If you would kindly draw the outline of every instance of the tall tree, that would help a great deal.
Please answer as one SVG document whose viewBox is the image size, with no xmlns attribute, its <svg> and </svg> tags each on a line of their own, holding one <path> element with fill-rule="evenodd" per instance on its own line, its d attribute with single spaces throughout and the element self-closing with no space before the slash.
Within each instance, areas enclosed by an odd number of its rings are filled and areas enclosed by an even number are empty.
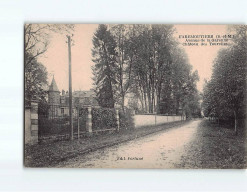
<svg viewBox="0 0 247 195">
<path fill-rule="evenodd" d="M 131 31 L 130 27 L 132 26 L 128 25 L 118 24 L 120 25 L 113 25 L 110 30 L 116 42 L 116 57 L 117 61 L 116 64 L 117 72 L 116 70 L 117 88 L 117 96 L 120 97 L 116 100 L 121 105 L 123 112 L 124 110 L 125 104 L 125 100 L 126 96 L 130 89 L 131 83 L 131 78 L 133 62 L 133 45 L 131 45 L 130 35 Z"/>
<path fill-rule="evenodd" d="M 197 101 L 196 96 L 198 90 L 195 90 L 198 79 L 196 73 L 192 73 L 187 57 L 184 51 L 178 47 L 178 43 L 174 39 L 173 34 L 175 30 L 172 25 L 111 25 L 111 28 L 107 29 L 107 26 L 101 25 L 97 30 L 93 40 L 94 46 L 93 53 L 95 65 L 93 69 L 96 88 L 100 102 L 104 102 L 106 94 L 111 96 L 106 98 L 111 101 L 113 96 L 113 102 L 120 105 L 124 111 L 125 101 L 126 97 L 131 98 L 135 105 L 135 109 L 140 108 L 135 103 L 140 102 L 142 111 L 152 113 L 156 112 L 168 113 L 175 112 L 182 106 L 186 105 L 186 101 L 189 102 Z M 105 52 L 103 45 L 109 45 L 113 50 Z M 108 77 L 108 82 L 103 81 Z M 189 109 L 193 106 L 187 106 Z M 104 96 L 105 91 L 111 91 L 107 92 Z M 193 92 L 194 96 L 190 96 Z"/>
<path fill-rule="evenodd" d="M 235 31 L 236 35 L 231 46 L 227 48 L 223 49 L 219 52 L 217 57 L 214 62 L 213 67 L 213 72 L 212 76 L 211 81 L 206 84 L 204 91 L 204 100 L 203 104 L 207 114 L 216 116 L 219 119 L 229 120 L 234 119 L 235 128 L 235 132 L 237 135 L 238 131 L 237 125 L 238 120 L 245 117 L 246 101 L 246 78 L 247 62 L 247 58 L 246 54 L 247 48 L 246 34 L 247 30 L 246 26 L 236 26 Z"/>
<path fill-rule="evenodd" d="M 94 83 L 96 87 L 96 93 L 98 98 L 99 104 L 103 107 L 113 108 L 115 103 L 116 87 L 116 70 L 117 72 L 116 63 L 116 43 L 113 36 L 106 25 L 101 24 L 96 31 L 93 38 L 93 46 L 92 53 L 94 65 L 92 69 L 94 77 Z"/>
<path fill-rule="evenodd" d="M 46 91 L 44 90 L 44 86 L 46 86 L 48 84 L 47 79 L 47 74 L 48 74 L 46 69 L 45 66 L 38 62 L 37 61 L 36 59 L 32 59 L 30 63 L 26 64 L 25 69 L 25 105 L 30 105 L 30 100 L 35 100 L 33 99 L 40 100 L 44 100 L 46 95 Z M 30 54 L 27 54 L 26 59 L 27 57 L 27 60 L 34 57 Z"/>
</svg>

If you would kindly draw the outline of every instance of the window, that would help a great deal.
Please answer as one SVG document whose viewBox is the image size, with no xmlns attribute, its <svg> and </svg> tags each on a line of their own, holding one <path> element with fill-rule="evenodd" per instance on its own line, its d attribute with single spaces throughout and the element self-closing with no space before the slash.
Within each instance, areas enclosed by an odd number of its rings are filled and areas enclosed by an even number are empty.
<svg viewBox="0 0 247 195">
<path fill-rule="evenodd" d="M 64 108 L 61 108 L 61 114 L 64 115 Z"/>
</svg>

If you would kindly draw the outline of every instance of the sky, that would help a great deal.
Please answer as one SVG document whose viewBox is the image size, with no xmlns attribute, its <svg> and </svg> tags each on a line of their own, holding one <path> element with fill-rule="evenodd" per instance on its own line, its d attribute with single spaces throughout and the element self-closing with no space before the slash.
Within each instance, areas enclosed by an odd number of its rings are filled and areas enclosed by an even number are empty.
<svg viewBox="0 0 247 195">
<path fill-rule="evenodd" d="M 212 73 L 212 64 L 214 59 L 217 55 L 217 51 L 224 46 L 183 46 L 184 39 L 178 39 L 179 35 L 214 35 L 218 34 L 223 35 L 227 33 L 227 25 L 175 25 L 176 31 L 174 35 L 180 43 L 180 46 L 184 48 L 188 56 L 190 64 L 193 66 L 193 70 L 198 70 L 200 80 L 197 85 L 199 91 L 202 91 L 203 87 L 204 79 L 209 80 Z M 72 90 L 90 90 L 93 84 L 91 66 L 93 65 L 91 53 L 92 46 L 92 38 L 97 28 L 98 24 L 76 24 L 72 39 L 74 43 L 71 50 L 72 54 Z M 47 68 L 49 85 L 51 82 L 53 74 L 60 91 L 64 90 L 68 90 L 68 47 L 66 41 L 67 39 L 65 35 L 55 34 L 51 34 L 50 43 L 47 52 L 42 56 L 38 60 Z"/>
</svg>

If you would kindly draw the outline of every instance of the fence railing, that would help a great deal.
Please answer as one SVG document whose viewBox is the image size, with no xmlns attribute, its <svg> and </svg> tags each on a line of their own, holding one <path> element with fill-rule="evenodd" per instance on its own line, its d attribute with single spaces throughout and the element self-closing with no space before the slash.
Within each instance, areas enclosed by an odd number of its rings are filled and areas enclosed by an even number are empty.
<svg viewBox="0 0 247 195">
<path fill-rule="evenodd" d="M 119 120 L 118 111 L 111 109 L 102 109 L 87 107 L 81 108 L 73 108 L 73 132 L 74 138 L 78 138 L 93 134 L 97 134 L 105 132 L 111 132 L 119 129 Z M 69 107 L 58 105 L 50 105 L 43 108 L 39 106 L 39 141 L 50 140 L 64 140 L 69 139 L 70 133 L 69 112 Z"/>
</svg>

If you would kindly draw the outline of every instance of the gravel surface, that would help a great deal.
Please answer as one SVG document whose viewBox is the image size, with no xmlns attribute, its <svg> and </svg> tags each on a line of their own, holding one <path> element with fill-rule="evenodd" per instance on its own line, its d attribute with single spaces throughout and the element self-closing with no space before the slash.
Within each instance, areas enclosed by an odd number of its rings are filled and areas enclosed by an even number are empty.
<svg viewBox="0 0 247 195">
<path fill-rule="evenodd" d="M 198 126 L 202 122 L 199 120 L 195 121 L 192 121 L 185 125 L 181 127 L 175 127 L 168 130 L 170 131 L 162 131 L 121 144 L 119 145 L 106 148 L 81 156 L 71 159 L 67 161 L 62 162 L 56 167 L 81 168 L 176 168 L 177 164 L 180 164 L 182 155 L 185 154 L 185 146 L 186 146 L 195 140 L 195 136 Z"/>
<path fill-rule="evenodd" d="M 56 167 L 81 168 L 163 168 L 208 169 L 228 169 L 235 168 L 239 169 L 246 168 L 246 150 L 245 146 L 246 141 L 244 135 L 235 136 L 233 130 L 221 127 L 206 120 L 194 120 L 183 126 L 171 128 L 167 131 L 162 131 L 115 146 L 103 149 L 84 155 L 79 156 L 60 163 Z"/>
</svg>

